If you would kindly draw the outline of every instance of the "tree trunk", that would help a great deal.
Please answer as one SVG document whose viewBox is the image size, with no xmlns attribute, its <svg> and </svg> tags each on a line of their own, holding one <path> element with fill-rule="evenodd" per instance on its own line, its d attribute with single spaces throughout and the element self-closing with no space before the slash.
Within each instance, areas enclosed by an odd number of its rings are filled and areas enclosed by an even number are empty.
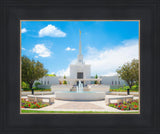
<svg viewBox="0 0 160 134">
<path fill-rule="evenodd" d="M 31 90 L 32 88 L 33 83 L 29 83 L 29 86 Z"/>
</svg>

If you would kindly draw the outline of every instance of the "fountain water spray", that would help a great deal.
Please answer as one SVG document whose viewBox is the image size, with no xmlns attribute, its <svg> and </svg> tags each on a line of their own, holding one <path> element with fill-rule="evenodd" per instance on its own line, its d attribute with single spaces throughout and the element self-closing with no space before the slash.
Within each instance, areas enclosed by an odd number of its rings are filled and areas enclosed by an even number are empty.
<svg viewBox="0 0 160 134">
<path fill-rule="evenodd" d="M 79 82 L 77 88 L 77 92 L 83 92 L 83 85 L 79 79 Z"/>
</svg>

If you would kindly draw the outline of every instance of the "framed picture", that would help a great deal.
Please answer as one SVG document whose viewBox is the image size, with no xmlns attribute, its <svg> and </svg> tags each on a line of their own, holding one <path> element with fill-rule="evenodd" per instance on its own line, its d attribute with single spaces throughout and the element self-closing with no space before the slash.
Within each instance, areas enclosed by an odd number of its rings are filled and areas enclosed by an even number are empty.
<svg viewBox="0 0 160 134">
<path fill-rule="evenodd" d="M 38 114 L 55 113 L 61 113 L 68 114 L 66 113 L 101 114 L 115 114 L 119 113 L 126 114 L 140 114 L 140 93 L 139 82 L 140 68 L 139 64 L 140 36 L 140 21 L 138 20 L 78 20 L 21 20 L 21 59 L 21 89 L 20 98 L 21 114 L 26 113 Z M 115 37 L 118 40 L 115 42 Z"/>
<path fill-rule="evenodd" d="M 67 1 L 63 3 L 63 1 L 26 1 L 22 2 L 14 1 L 2 1 L 1 12 L 1 71 L 1 102 L 0 118 L 1 122 L 0 129 L 0 133 L 71 133 L 159 133 L 160 121 L 159 110 L 159 70 L 159 13 L 159 5 L 158 1 L 121 1 L 117 2 L 113 1 L 101 1 L 97 2 L 96 1 Z"/>
</svg>

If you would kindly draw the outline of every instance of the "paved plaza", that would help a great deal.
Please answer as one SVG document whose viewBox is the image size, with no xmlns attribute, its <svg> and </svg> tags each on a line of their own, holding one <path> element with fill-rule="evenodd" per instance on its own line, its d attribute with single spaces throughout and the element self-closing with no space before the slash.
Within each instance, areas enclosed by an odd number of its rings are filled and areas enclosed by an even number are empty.
<svg viewBox="0 0 160 134">
<path fill-rule="evenodd" d="M 48 111 L 92 111 L 109 112 L 127 112 L 125 111 L 119 110 L 115 108 L 110 107 L 106 105 L 105 100 L 97 101 L 71 101 L 57 100 L 55 99 L 54 103 L 46 107 L 41 108 L 39 109 L 28 109 L 31 110 Z M 109 96 L 116 97 L 115 95 L 106 95 L 107 98 Z M 138 111 L 136 110 L 131 110 L 133 111 L 129 111 L 129 112 Z M 134 97 L 134 99 L 138 99 L 138 97 Z M 22 97 L 25 98 L 27 97 Z"/>
</svg>

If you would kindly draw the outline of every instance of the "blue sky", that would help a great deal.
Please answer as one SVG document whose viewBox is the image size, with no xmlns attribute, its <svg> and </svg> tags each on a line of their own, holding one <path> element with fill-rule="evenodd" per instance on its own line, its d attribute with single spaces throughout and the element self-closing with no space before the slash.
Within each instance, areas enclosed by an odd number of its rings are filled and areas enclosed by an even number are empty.
<svg viewBox="0 0 160 134">
<path fill-rule="evenodd" d="M 48 69 L 48 74 L 55 73 L 58 75 L 69 75 L 69 63 L 75 63 L 78 54 L 79 40 L 79 30 L 81 30 L 82 54 L 84 55 L 84 59 L 86 64 L 91 64 L 91 74 L 94 75 L 96 74 L 101 75 L 111 75 L 115 74 L 117 68 L 123 64 L 133 59 L 134 58 L 138 58 L 138 50 L 139 28 L 139 21 L 21 21 L 21 35 L 22 55 L 25 55 L 31 59 L 38 60 L 43 63 L 45 68 Z"/>
</svg>

